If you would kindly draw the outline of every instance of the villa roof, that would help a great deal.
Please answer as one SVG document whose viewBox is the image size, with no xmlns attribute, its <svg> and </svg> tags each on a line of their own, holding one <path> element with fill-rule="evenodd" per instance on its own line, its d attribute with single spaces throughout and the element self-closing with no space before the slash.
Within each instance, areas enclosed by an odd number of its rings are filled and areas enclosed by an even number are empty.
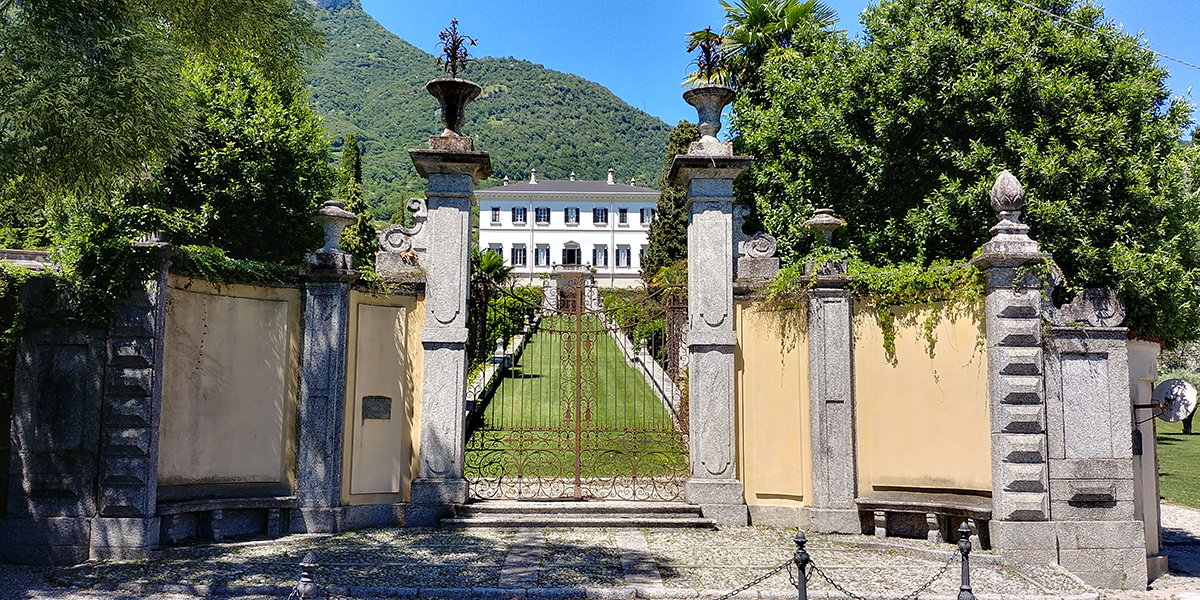
<svg viewBox="0 0 1200 600">
<path fill-rule="evenodd" d="M 659 192 L 655 190 L 626 184 L 616 183 L 610 184 L 604 181 L 562 180 L 551 180 L 539 179 L 535 184 L 527 181 L 482 189 L 475 192 L 476 196 L 483 197 L 498 195 L 519 195 L 523 196 L 549 194 L 560 195 L 580 194 L 593 195 L 600 194 L 627 195 L 637 195 L 657 198 Z"/>
</svg>

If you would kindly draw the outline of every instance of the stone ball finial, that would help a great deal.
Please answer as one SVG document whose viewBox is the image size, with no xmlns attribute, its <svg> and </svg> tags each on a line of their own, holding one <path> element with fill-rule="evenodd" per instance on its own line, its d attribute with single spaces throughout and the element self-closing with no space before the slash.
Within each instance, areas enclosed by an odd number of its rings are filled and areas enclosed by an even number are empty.
<svg viewBox="0 0 1200 600">
<path fill-rule="evenodd" d="M 991 191 L 990 197 L 992 207 L 998 212 L 1009 212 L 1020 211 L 1024 206 L 1025 189 L 1017 178 L 1009 170 L 1004 170 L 999 175 Z"/>
</svg>

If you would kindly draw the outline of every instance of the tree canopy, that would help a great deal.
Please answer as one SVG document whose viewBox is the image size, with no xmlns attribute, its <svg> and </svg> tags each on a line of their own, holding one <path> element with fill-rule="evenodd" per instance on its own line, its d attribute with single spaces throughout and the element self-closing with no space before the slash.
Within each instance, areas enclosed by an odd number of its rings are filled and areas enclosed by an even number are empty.
<svg viewBox="0 0 1200 600">
<path fill-rule="evenodd" d="M 863 36 L 854 41 L 841 33 L 798 27 L 787 46 L 771 49 L 758 67 L 762 87 L 737 99 L 732 127 L 739 153 L 757 157 L 738 192 L 756 204 L 758 218 L 779 240 L 782 257 L 790 264 L 803 258 L 813 247 L 801 224 L 819 207 L 831 207 L 849 222 L 835 241 L 874 265 L 968 260 L 988 237 L 996 218 L 987 195 L 999 171 L 1008 168 L 1028 189 L 1024 219 L 1044 251 L 1051 252 L 1067 279 L 1058 301 L 1085 287 L 1113 287 L 1127 301 L 1133 333 L 1170 344 L 1200 336 L 1200 310 L 1195 291 L 1200 283 L 1200 200 L 1184 175 L 1200 166 L 1196 150 L 1178 143 L 1189 123 L 1190 103 L 1167 93 L 1165 69 L 1133 37 L 1121 31 L 1095 4 L 1037 1 L 1043 9 L 1110 34 L 1103 35 L 1055 20 L 1042 13 L 1000 0 L 881 0 L 862 14 Z"/>
<path fill-rule="evenodd" d="M 194 96 L 191 102 L 201 116 L 184 144 L 153 177 L 145 181 L 131 197 L 178 216 L 169 237 L 174 243 L 220 247 L 232 258 L 298 264 L 305 253 L 321 246 L 321 230 L 309 217 L 331 194 L 334 180 L 328 167 L 329 141 L 322 124 L 309 107 L 303 90 L 276 83 L 250 58 L 232 59 L 219 63 L 197 58 L 190 60 L 184 76 Z"/>
<path fill-rule="evenodd" d="M 184 142 L 196 112 L 189 103 L 189 93 L 182 74 L 190 56 L 207 56 L 220 60 L 247 50 L 259 60 L 259 66 L 276 79 L 299 81 L 304 53 L 321 42 L 309 19 L 305 0 L 141 0 L 134 2 L 111 0 L 8 0 L 0 3 L 0 180 L 5 184 L 8 197 L 75 198 L 95 201 L 146 177 Z"/>
</svg>

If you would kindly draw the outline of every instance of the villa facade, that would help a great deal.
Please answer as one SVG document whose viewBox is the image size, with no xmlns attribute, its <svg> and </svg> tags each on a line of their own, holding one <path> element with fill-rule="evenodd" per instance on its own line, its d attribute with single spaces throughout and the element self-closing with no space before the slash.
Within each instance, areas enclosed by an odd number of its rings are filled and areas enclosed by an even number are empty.
<svg viewBox="0 0 1200 600">
<path fill-rule="evenodd" d="M 504 185 L 476 191 L 480 209 L 479 240 L 481 249 L 500 254 L 511 267 L 518 284 L 533 284 L 539 279 L 565 279 L 580 273 L 593 273 L 597 285 L 612 287 L 634 287 L 639 284 L 641 264 L 648 241 L 648 231 L 655 214 L 658 191 L 616 182 L 611 168 L 607 181 L 584 181 L 575 179 L 574 174 L 567 180 L 538 180 L 535 169 L 527 182 Z"/>
</svg>

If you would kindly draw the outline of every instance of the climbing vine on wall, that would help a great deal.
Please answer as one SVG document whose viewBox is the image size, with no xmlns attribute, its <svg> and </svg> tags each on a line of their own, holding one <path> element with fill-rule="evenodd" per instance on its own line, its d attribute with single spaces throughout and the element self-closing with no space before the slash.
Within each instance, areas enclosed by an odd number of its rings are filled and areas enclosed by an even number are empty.
<svg viewBox="0 0 1200 600">
<path fill-rule="evenodd" d="M 937 261 L 926 267 L 908 263 L 878 267 L 861 260 L 852 251 L 825 247 L 780 271 L 765 291 L 768 306 L 778 309 L 799 309 L 807 303 L 810 291 L 817 281 L 804 275 L 806 262 L 817 267 L 831 261 L 847 261 L 846 286 L 854 295 L 874 308 L 877 322 L 882 332 L 884 348 L 890 361 L 895 359 L 896 308 L 920 305 L 929 307 L 929 311 L 921 325 L 930 357 L 934 356 L 937 323 L 956 305 L 980 306 L 983 302 L 985 292 L 983 276 L 979 270 L 967 264 Z"/>
</svg>

